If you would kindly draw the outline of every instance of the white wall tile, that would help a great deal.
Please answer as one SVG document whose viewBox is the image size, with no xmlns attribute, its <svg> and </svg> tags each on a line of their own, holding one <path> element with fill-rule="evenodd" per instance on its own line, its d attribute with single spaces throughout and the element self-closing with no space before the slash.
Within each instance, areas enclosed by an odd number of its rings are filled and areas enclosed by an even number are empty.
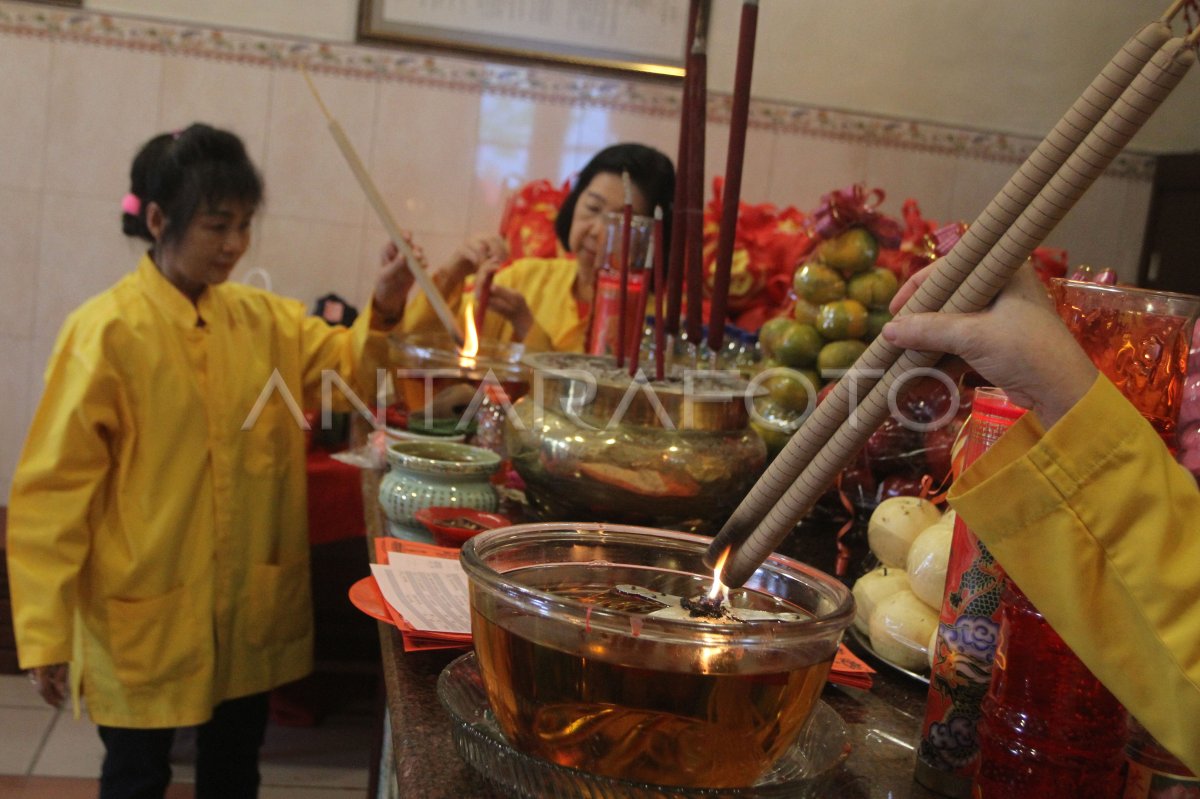
<svg viewBox="0 0 1200 799">
<path fill-rule="evenodd" d="M 34 350 L 32 339 L 18 338 L 0 334 L 0 396 L 4 397 L 5 412 L 0 416 L 0 494 L 7 505 L 14 470 L 32 417 L 34 404 L 41 393 L 41 370 L 33 368 Z M 13 686 L 6 683 L 0 691 L 0 705 L 11 704 L 15 691 Z M 23 679 L 24 685 L 15 687 L 29 689 L 28 682 Z M 1 725 L 0 729 L 17 729 Z"/>
<path fill-rule="evenodd" d="M 35 313 L 34 298 L 36 294 L 39 253 L 39 238 L 41 193 L 30 189 L 17 189 L 0 186 L 0 283 L 10 300 L 4 313 L 0 315 L 0 335 L 27 337 L 33 336 Z"/>
<path fill-rule="evenodd" d="M 266 152 L 263 169 L 270 212 L 278 215 L 358 225 L 366 203 L 363 193 L 330 132 L 328 124 L 301 73 L 295 70 L 277 70 L 272 73 Z M 311 75 L 323 101 L 340 125 L 358 156 L 365 162 L 369 161 L 376 86 L 369 82 L 315 73 Z"/>
<path fill-rule="evenodd" d="M 850 184 L 864 181 L 866 177 L 866 150 L 862 145 L 833 139 L 781 133 L 777 139 L 768 194 L 763 199 L 781 206 L 791 205 L 807 213 L 818 205 L 822 196 L 835 189 L 841 189 Z"/>
<path fill-rule="evenodd" d="M 401 228 L 457 232 L 465 229 L 469 215 L 469 199 L 475 175 L 478 155 L 481 95 L 471 92 L 448 90 L 413 84 L 388 83 L 380 85 L 369 166 Z"/>
<path fill-rule="evenodd" d="M 904 201 L 911 198 L 917 200 L 925 217 L 941 223 L 953 221 L 951 213 L 959 159 L 910 149 L 878 146 L 868 148 L 865 183 L 868 190 L 878 188 L 885 192 L 886 198 L 880 210 L 900 220 Z"/>
<path fill-rule="evenodd" d="M 194 122 L 201 122 L 232 131 L 241 137 L 252 159 L 262 168 L 266 151 L 267 127 L 272 71 L 264 69 L 250 69 L 240 64 L 188 57 L 167 56 L 163 58 L 159 130 L 173 130 L 182 128 Z"/>
<path fill-rule="evenodd" d="M 111 197 L 115 209 L 128 186 L 129 166 L 139 147 L 158 131 L 158 106 L 162 64 L 162 56 L 136 51 L 59 42 L 53 46 L 50 72 L 46 140 L 45 186 L 48 191 Z"/>
<path fill-rule="evenodd" d="M 24 38 L 6 37 L 0 49 L 0 74 L 6 77 L 0 81 L 0 105 L 5 111 L 0 117 L 0 140 L 3 144 L 3 154 L 0 158 L 0 186 L 31 189 L 41 187 L 43 178 L 49 85 L 45 80 L 26 80 L 19 77 L 27 75 L 48 75 L 50 68 L 51 46 L 49 42 Z"/>
<path fill-rule="evenodd" d="M 1003 162 L 986 161 L 978 159 L 963 158 L 958 160 L 950 205 L 946 218 L 936 220 L 940 222 L 960 221 L 970 224 L 984 211 L 1016 171 L 1019 165 Z M 921 198 L 917 198 L 924 214 L 925 209 Z"/>
<path fill-rule="evenodd" d="M 40 258 L 37 271 L 37 283 L 35 336 L 54 337 L 68 314 L 87 299 L 110 287 L 123 275 L 133 270 L 146 245 L 142 241 L 126 238 L 120 231 L 119 196 L 100 199 L 47 191 L 42 200 Z"/>
<path fill-rule="evenodd" d="M 272 289 L 275 293 L 300 300 L 310 307 L 317 298 L 331 292 L 339 294 L 352 304 L 360 307 L 365 298 L 357 296 L 359 264 L 362 260 L 360 228 L 356 225 L 329 221 L 318 221 L 273 215 L 264 218 L 258 232 L 258 241 L 254 258 L 238 265 L 238 273 L 243 276 L 249 268 L 260 267 L 266 270 L 271 278 Z"/>
<path fill-rule="evenodd" d="M 1116 261 L 1120 282 L 1134 283 L 1138 276 L 1145 238 L 1146 227 L 1153 185 L 1148 181 L 1131 181 L 1125 181 L 1125 191 L 1124 202 L 1121 207 L 1119 227 L 1120 237 Z"/>
</svg>

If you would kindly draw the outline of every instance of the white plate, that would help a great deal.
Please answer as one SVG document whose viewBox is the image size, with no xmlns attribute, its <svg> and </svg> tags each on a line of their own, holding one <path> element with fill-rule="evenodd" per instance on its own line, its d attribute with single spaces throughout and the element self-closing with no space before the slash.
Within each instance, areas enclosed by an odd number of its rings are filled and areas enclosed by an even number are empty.
<svg viewBox="0 0 1200 799">
<path fill-rule="evenodd" d="M 930 680 L 928 673 L 916 672 L 899 665 L 883 657 L 872 647 L 868 636 L 862 633 L 853 625 L 848 629 L 851 636 L 858 645 L 874 658 L 894 670 L 925 684 L 929 684 Z"/>
</svg>

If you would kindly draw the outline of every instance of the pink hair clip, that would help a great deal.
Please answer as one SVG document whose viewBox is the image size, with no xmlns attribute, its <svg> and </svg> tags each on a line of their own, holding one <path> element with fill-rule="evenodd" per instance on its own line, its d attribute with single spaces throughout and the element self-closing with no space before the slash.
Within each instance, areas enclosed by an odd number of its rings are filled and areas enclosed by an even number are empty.
<svg viewBox="0 0 1200 799">
<path fill-rule="evenodd" d="M 128 193 L 122 198 L 121 205 L 121 209 L 127 214 L 134 216 L 138 216 L 141 208 L 141 199 L 132 193 Z"/>
</svg>

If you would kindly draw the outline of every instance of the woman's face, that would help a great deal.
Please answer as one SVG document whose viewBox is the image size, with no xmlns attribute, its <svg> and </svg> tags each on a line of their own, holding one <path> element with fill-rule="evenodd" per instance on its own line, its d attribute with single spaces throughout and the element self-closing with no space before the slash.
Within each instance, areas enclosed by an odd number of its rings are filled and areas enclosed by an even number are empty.
<svg viewBox="0 0 1200 799">
<path fill-rule="evenodd" d="M 180 238 L 168 243 L 161 242 L 167 221 L 158 205 L 152 202 L 147 212 L 147 224 L 156 240 L 155 257 L 159 269 L 170 282 L 193 300 L 197 299 L 207 286 L 225 282 L 250 244 L 250 226 L 254 211 L 254 207 L 234 201 L 222 201 L 214 207 L 204 207 L 197 212 Z"/>
<path fill-rule="evenodd" d="M 618 174 L 602 172 L 596 175 L 581 193 L 575 206 L 568 237 L 569 250 L 575 255 L 581 272 L 589 273 L 596 267 L 603 252 L 605 233 L 605 213 L 621 211 L 624 207 L 624 189 L 622 177 Z M 648 202 L 635 183 L 632 190 L 633 213 L 639 215 L 649 215 Z"/>
</svg>

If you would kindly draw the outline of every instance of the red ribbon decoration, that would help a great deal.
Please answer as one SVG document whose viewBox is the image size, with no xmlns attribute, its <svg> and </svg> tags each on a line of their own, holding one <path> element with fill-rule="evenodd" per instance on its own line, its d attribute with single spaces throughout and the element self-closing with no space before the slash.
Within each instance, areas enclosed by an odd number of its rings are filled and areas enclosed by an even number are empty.
<svg viewBox="0 0 1200 799">
<path fill-rule="evenodd" d="M 881 248 L 893 249 L 899 246 L 902 239 L 902 231 L 899 223 L 876 210 L 886 196 L 882 189 L 866 190 L 863 184 L 854 184 L 842 190 L 836 190 L 823 196 L 820 205 L 811 215 L 815 233 L 822 238 L 829 239 L 853 227 L 860 226 L 870 231 Z"/>
</svg>

